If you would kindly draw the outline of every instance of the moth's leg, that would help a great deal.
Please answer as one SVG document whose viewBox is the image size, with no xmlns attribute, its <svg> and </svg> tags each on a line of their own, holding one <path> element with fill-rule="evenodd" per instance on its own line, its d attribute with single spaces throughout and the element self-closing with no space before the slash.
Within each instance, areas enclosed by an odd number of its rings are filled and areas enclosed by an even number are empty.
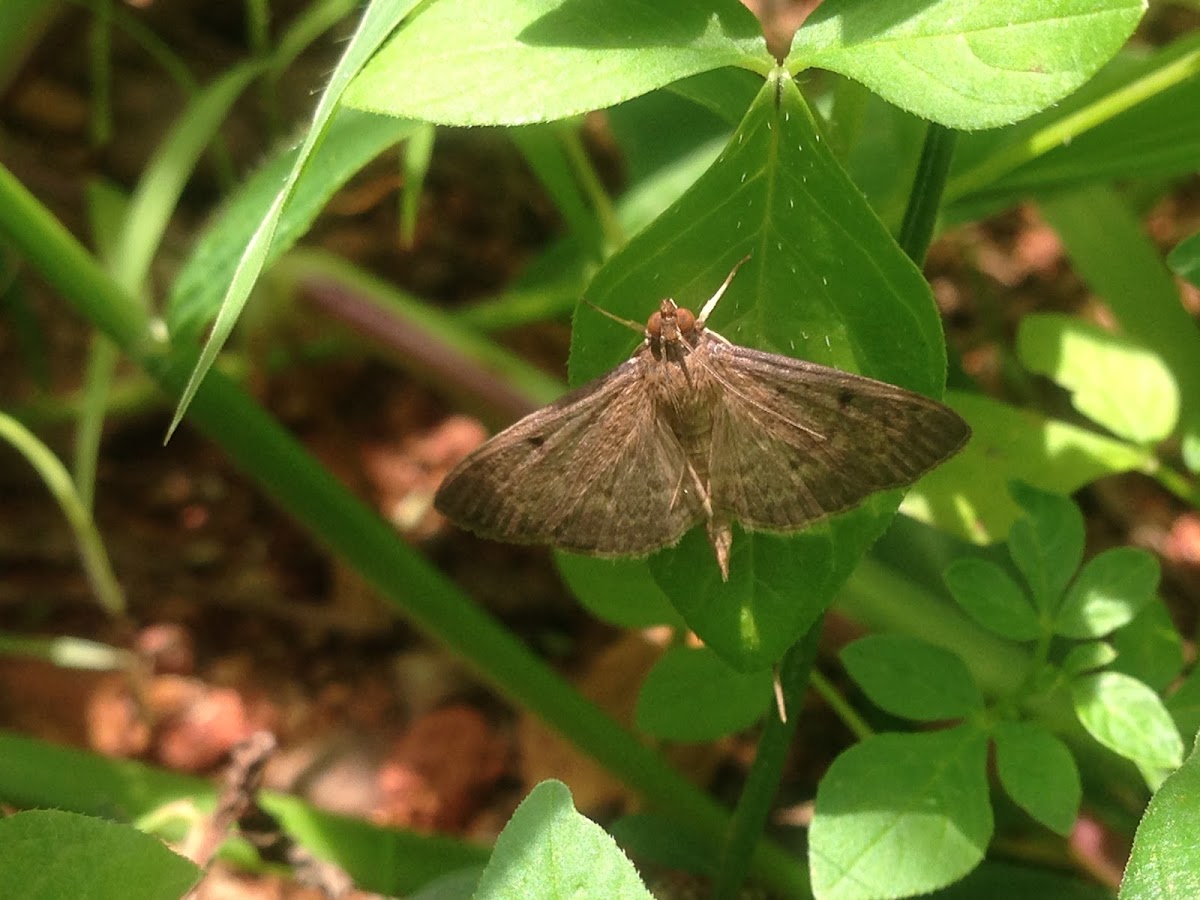
<svg viewBox="0 0 1200 900">
<path fill-rule="evenodd" d="M 701 501 L 706 518 L 711 522 L 713 515 L 709 488 L 701 479 L 689 461 L 686 465 L 685 477 L 690 476 L 692 482 Z"/>
<path fill-rule="evenodd" d="M 732 540 L 732 530 L 729 521 L 719 521 L 710 518 L 707 524 L 707 531 L 710 543 L 713 548 L 724 581 L 728 581 L 729 569 L 729 562 Z"/>
<path fill-rule="evenodd" d="M 728 581 L 729 559 L 732 540 L 732 530 L 729 522 L 715 520 L 712 506 L 709 486 L 704 483 L 692 465 L 687 463 L 687 472 L 690 476 L 701 500 L 707 521 L 706 526 L 709 539 L 714 551 L 724 581 Z"/>
</svg>

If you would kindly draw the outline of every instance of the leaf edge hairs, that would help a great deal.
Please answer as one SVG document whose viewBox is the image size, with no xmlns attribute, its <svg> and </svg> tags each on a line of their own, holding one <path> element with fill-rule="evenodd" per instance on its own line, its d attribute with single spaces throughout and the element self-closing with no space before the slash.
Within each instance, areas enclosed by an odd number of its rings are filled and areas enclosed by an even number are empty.
<svg viewBox="0 0 1200 900">
<path fill-rule="evenodd" d="M 696 316 L 667 297 L 643 327 L 598 310 L 644 334 L 643 343 L 626 362 L 513 424 L 472 452 L 446 476 L 435 496 L 433 506 L 453 522 L 485 538 L 513 543 L 538 544 L 600 557 L 643 556 L 677 543 L 691 527 L 704 524 L 724 581 L 728 580 L 733 521 L 752 531 L 795 532 L 850 509 L 879 491 L 907 486 L 963 448 L 972 433 L 966 422 L 946 405 L 894 385 L 817 364 L 734 344 L 704 325 L 746 258 L 742 259 Z"/>
</svg>

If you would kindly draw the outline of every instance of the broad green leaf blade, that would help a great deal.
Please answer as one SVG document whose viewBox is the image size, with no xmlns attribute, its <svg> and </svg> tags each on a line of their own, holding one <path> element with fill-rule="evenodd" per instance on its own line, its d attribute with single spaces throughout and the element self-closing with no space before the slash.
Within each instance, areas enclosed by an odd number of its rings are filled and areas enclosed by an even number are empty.
<svg viewBox="0 0 1200 900">
<path fill-rule="evenodd" d="M 1159 770 L 1170 770 L 1181 764 L 1183 753 L 1183 744 L 1178 730 L 1158 695 L 1143 683 L 1120 673 L 1104 672 L 1075 679 L 1070 685 L 1077 717 L 1089 733 L 1101 744 L 1116 753 L 1137 763 L 1144 773 Z"/>
<path fill-rule="evenodd" d="M 1133 31 L 1145 8 L 1145 0 L 1011 0 L 1002 4 L 959 0 L 914 0 L 885 4 L 848 0 L 825 0 L 797 32 L 786 64 L 792 73 L 813 66 L 834 70 L 861 82 L 895 105 L 942 124 L 959 129 L 991 128 L 1021 119 L 1048 107 L 1080 86 L 1117 52 Z"/>
<path fill-rule="evenodd" d="M 647 677 L 638 698 L 635 716 L 639 730 L 668 740 L 697 742 L 711 740 L 746 728 L 760 719 L 771 704 L 772 682 L 770 671 L 743 673 L 732 669 L 708 648 L 672 647 L 656 664 Z"/>
<path fill-rule="evenodd" d="M 1172 251 L 1168 257 L 1168 264 L 1177 275 L 1195 286 L 1200 287 L 1200 231 L 1179 243 Z"/>
<path fill-rule="evenodd" d="M 1113 900 L 1111 891 L 1097 884 L 1048 870 L 1034 861 L 1024 865 L 994 861 L 985 861 L 967 877 L 936 894 L 937 900 L 1050 900 Z"/>
<path fill-rule="evenodd" d="M 1073 645 L 1063 658 L 1060 668 L 1063 675 L 1070 678 L 1083 673 L 1106 667 L 1118 657 L 1118 652 L 1110 643 L 1099 641 L 1094 641 Z"/>
<path fill-rule="evenodd" d="M 893 715 L 921 721 L 934 721 L 969 717 L 983 709 L 983 699 L 970 673 L 959 657 L 944 649 L 915 638 L 901 635 L 871 635 L 845 646 L 839 655 L 847 671 L 873 703 Z"/>
<path fill-rule="evenodd" d="M 1127 624 L 1153 599 L 1159 583 L 1160 569 L 1157 559 L 1141 549 L 1130 547 L 1119 547 L 1102 552 L 1087 563 L 1072 583 L 1056 616 L 1055 633 L 1068 637 L 1082 639 L 1102 637 Z"/>
<path fill-rule="evenodd" d="M 652 900 L 633 865 L 607 833 L 575 810 L 569 790 L 559 781 L 546 781 L 539 784 L 520 805 L 497 839 L 493 853 L 474 895 L 475 900 L 525 900 L 531 898 L 604 897 Z"/>
<path fill-rule="evenodd" d="M 628 559 L 604 559 L 561 552 L 554 554 L 560 575 L 579 602 L 600 619 L 622 628 L 644 628 L 660 624 L 683 625 L 678 614 L 642 562 Z"/>
<path fill-rule="evenodd" d="M 649 812 L 642 812 L 621 816 L 607 829 L 623 849 L 644 866 L 650 865 L 711 877 L 715 875 L 720 865 L 720 858 L 712 852 L 712 848 L 696 838 L 685 822 L 667 815 Z"/>
<path fill-rule="evenodd" d="M 1119 900 L 1165 900 L 1169 898 L 1187 898 L 1200 896 L 1200 856 L 1195 852 L 1200 843 L 1200 809 L 1196 801 L 1200 793 L 1200 754 L 1194 750 L 1180 769 L 1167 778 L 1151 800 L 1135 835 L 1132 851 L 1119 892 Z"/>
<path fill-rule="evenodd" d="M 1082 796 L 1082 788 L 1078 769 L 1068 748 L 1061 740 L 1038 726 L 1030 723 L 1004 722 L 998 724 L 994 732 L 998 776 L 1009 796 L 1035 819 L 1060 835 L 1069 836 L 1077 817 Z"/>
<path fill-rule="evenodd" d="M 970 423 L 974 434 L 965 449 L 942 466 L 925 476 L 905 498 L 905 512 L 978 544 L 1002 540 L 1021 511 L 1006 489 L 1009 482 L 1017 480 L 1066 495 L 1104 475 L 1147 468 L 1157 465 L 1147 452 L 1131 445 L 1028 410 L 1020 409 L 978 394 L 949 392 L 946 401 Z"/>
<path fill-rule="evenodd" d="M 1200 667 L 1194 667 L 1181 684 L 1167 700 L 1166 705 L 1184 738 L 1189 741 L 1194 741 L 1200 733 Z"/>
<path fill-rule="evenodd" d="M 1034 314 L 1021 318 L 1017 339 L 1017 353 L 1022 363 L 1032 371 L 1049 377 L 1072 393 L 1072 404 L 1081 414 L 1102 425 L 1117 436 L 1141 445 L 1156 443 L 1169 435 L 1176 425 L 1179 411 L 1179 393 L 1175 378 L 1157 354 L 1136 342 L 1074 317 L 1060 314 Z"/>
<path fill-rule="evenodd" d="M 926 282 L 897 246 L 829 153 L 793 81 L 779 72 L 760 94 L 724 153 L 683 197 L 599 270 L 587 292 L 589 301 L 627 319 L 644 322 L 665 295 L 695 310 L 717 289 L 739 258 L 751 254 L 711 317 L 712 329 L 732 341 L 844 368 L 935 396 L 940 393 L 945 363 L 940 323 Z M 771 665 L 820 614 L 867 547 L 885 527 L 898 502 L 895 491 L 872 497 L 856 510 L 793 537 L 734 530 L 730 582 L 723 583 L 702 530 L 693 529 L 676 548 L 654 556 L 651 569 L 690 627 L 737 669 L 750 670 Z M 577 384 L 608 371 L 630 355 L 642 339 L 583 305 L 576 315 L 571 362 L 572 381 Z"/>
<path fill-rule="evenodd" d="M 1141 47 L 1124 50 L 1081 89 L 1042 114 L 1008 128 L 963 135 L 958 144 L 952 174 L 947 186 L 948 221 L 963 221 L 976 201 L 1006 204 L 1030 194 L 1126 178 L 1144 179 L 1178 176 L 1193 172 L 1200 152 L 1200 118 L 1178 115 L 1179 110 L 1200 106 L 1200 34 L 1192 30 L 1168 46 L 1146 53 Z"/>
<path fill-rule="evenodd" d="M 185 894 L 199 879 L 202 872 L 194 863 L 168 849 L 158 840 L 130 826 L 59 810 L 33 810 L 0 819 L 0 881 L 6 895 L 27 900 L 61 900 L 65 898 L 88 898 L 92 900 L 175 900 Z"/>
<path fill-rule="evenodd" d="M 1083 517 L 1078 507 L 1068 498 L 1015 481 L 1009 490 L 1026 513 L 1012 525 L 1008 537 L 1009 554 L 1030 586 L 1035 606 L 1038 610 L 1051 611 L 1056 608 L 1063 592 L 1082 561 L 1085 535 Z"/>
<path fill-rule="evenodd" d="M 728 66 L 742 66 L 766 75 L 773 65 L 756 18 L 736 0 L 712 0 L 701 5 L 685 0 L 662 0 L 651 5 L 630 0 L 443 0 L 427 6 L 380 51 L 347 91 L 348 105 L 448 125 L 515 125 L 556 120 L 616 104 L 696 74 Z"/>
<path fill-rule="evenodd" d="M 1015 641 L 1035 640 L 1042 632 L 1042 627 L 1026 593 L 1018 583 L 998 565 L 982 559 L 964 558 L 955 561 L 945 570 L 944 580 L 956 602 L 977 622 L 997 634 Z"/>
<path fill-rule="evenodd" d="M 1130 623 L 1116 631 L 1109 640 L 1119 656 L 1112 668 L 1144 682 L 1157 691 L 1162 692 L 1178 678 L 1184 666 L 1183 641 L 1164 602 L 1157 597 L 1153 597 Z"/>
<path fill-rule="evenodd" d="M 245 182 L 198 241 L 170 288 L 165 313 L 172 337 L 178 341 L 192 341 L 215 316 L 244 251 L 277 198 L 278 186 L 296 165 L 300 148 L 292 148 L 273 158 Z M 391 146 L 409 137 L 419 126 L 415 123 L 339 108 L 329 125 L 326 137 L 313 154 L 311 164 L 305 168 L 277 222 L 264 266 L 273 263 L 306 232 L 331 196 L 372 159 Z"/>
<path fill-rule="evenodd" d="M 483 871 L 483 866 L 472 866 L 442 875 L 427 883 L 418 890 L 406 895 L 406 900 L 469 900 L 476 890 Z"/>
<path fill-rule="evenodd" d="M 1200 469 L 1200 454 L 1193 459 L 1187 448 L 1200 446 L 1200 365 L 1200 331 L 1181 303 L 1176 286 L 1157 249 L 1123 199 L 1108 187 L 1096 187 L 1064 192 L 1040 199 L 1040 209 L 1059 234 L 1075 267 L 1116 316 L 1122 332 L 1154 352 L 1169 366 L 1178 386 L 1181 404 L 1179 425 L 1185 441 L 1185 463 Z"/>
<path fill-rule="evenodd" d="M 850 900 L 908 896 L 930 892 L 962 878 L 981 861 L 994 829 L 986 776 L 987 740 L 983 733 L 967 726 L 920 734 L 881 734 L 848 749 L 837 758 L 819 785 L 809 839 L 814 893 L 823 900 Z"/>
<path fill-rule="evenodd" d="M 421 0 L 373 0 L 337 65 L 313 115 L 313 122 L 285 182 L 248 242 L 233 273 L 214 326 L 183 391 L 167 433 L 167 440 L 178 425 L 233 328 L 266 261 L 282 211 L 293 193 L 296 183 L 324 135 L 345 87 L 401 19 L 417 5 Z"/>
</svg>

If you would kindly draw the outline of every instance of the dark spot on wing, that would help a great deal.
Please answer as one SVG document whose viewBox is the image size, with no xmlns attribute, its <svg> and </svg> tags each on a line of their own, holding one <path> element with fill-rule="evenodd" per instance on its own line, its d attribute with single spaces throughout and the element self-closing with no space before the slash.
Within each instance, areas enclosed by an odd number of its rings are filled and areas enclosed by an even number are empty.
<svg viewBox="0 0 1200 900">
<path fill-rule="evenodd" d="M 855 392 L 848 388 L 842 388 L 838 395 L 838 402 L 840 407 L 844 408 L 851 405 L 856 397 Z"/>
<path fill-rule="evenodd" d="M 526 442 L 531 446 L 536 448 L 542 446 L 546 439 L 544 435 L 532 435 L 526 438 Z"/>
</svg>

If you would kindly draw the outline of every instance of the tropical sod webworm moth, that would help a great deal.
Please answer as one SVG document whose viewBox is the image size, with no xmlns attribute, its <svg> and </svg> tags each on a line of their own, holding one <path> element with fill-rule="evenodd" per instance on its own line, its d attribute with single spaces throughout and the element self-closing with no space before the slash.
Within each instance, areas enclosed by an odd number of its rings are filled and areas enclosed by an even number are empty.
<svg viewBox="0 0 1200 900">
<path fill-rule="evenodd" d="M 971 435 L 968 425 L 948 406 L 894 385 L 790 357 L 740 346 L 706 328 L 706 320 L 731 282 L 742 260 L 697 315 L 665 298 L 644 327 L 644 342 L 626 362 L 495 435 L 451 470 L 435 496 L 434 506 L 455 523 L 484 537 L 513 543 L 540 544 L 595 556 L 643 556 L 676 543 L 692 526 L 704 525 L 724 580 L 728 578 L 733 521 L 752 531 L 794 532 L 855 506 L 877 491 L 906 486 L 959 450 Z"/>
</svg>

